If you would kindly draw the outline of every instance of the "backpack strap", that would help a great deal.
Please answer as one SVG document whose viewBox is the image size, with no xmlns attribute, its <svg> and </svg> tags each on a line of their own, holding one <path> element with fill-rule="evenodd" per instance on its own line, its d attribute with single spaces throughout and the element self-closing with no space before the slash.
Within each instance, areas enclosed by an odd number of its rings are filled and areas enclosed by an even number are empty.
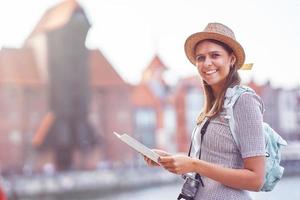
<svg viewBox="0 0 300 200">
<path fill-rule="evenodd" d="M 240 144 L 238 140 L 237 139 L 235 132 L 235 123 L 233 111 L 233 107 L 236 102 L 240 96 L 244 93 L 248 92 L 251 93 L 255 93 L 254 90 L 248 87 L 239 85 L 237 85 L 232 88 L 228 88 L 225 94 L 225 96 L 223 108 L 225 109 L 226 113 L 226 114 L 225 118 L 228 119 L 230 130 L 231 133 L 234 139 L 234 140 L 240 150 Z"/>
</svg>

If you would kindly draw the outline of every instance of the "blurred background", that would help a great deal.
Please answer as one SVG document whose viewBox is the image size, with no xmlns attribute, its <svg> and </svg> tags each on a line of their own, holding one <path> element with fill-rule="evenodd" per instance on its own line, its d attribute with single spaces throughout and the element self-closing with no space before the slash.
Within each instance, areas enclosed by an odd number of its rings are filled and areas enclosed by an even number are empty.
<svg viewBox="0 0 300 200">
<path fill-rule="evenodd" d="M 202 30 L 208 22 L 216 21 L 226 24 L 234 30 L 238 41 L 245 47 L 247 57 L 245 61 L 254 63 L 253 70 L 240 72 L 244 84 L 251 86 L 262 98 L 266 107 L 264 118 L 290 144 L 283 151 L 284 177 L 272 193 L 251 193 L 254 199 L 284 199 L 287 195 L 291 199 L 299 199 L 300 191 L 296 188 L 300 181 L 300 77 L 297 73 L 297 57 L 300 52 L 300 43 L 299 39 L 300 3 L 295 0 L 283 1 L 250 1 L 242 2 L 235 0 L 206 2 L 191 0 L 187 1 L 179 0 L 152 1 L 140 0 L 81 0 L 47 0 L 8 1 L 0 0 L 0 7 L 0 174 L 0 186 L 7 199 L 48 200 L 74 199 L 79 200 L 88 199 L 92 200 L 113 199 L 127 200 L 135 198 L 140 200 L 161 199 L 175 199 L 179 193 L 183 182 L 179 177 L 158 168 L 148 168 L 141 157 L 115 138 L 113 131 L 130 134 L 151 148 L 160 148 L 173 153 L 187 151 L 192 130 L 204 100 L 201 81 L 195 69 L 185 57 L 183 47 L 186 38 L 191 34 Z"/>
</svg>

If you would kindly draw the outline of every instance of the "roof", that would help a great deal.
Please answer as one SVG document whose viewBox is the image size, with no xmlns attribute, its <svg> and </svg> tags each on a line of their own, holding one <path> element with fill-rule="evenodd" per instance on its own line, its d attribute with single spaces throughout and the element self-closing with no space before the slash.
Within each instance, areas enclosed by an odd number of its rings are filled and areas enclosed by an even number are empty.
<svg viewBox="0 0 300 200">
<path fill-rule="evenodd" d="M 201 79 L 199 75 L 191 75 L 193 76 L 188 76 L 183 78 L 178 81 L 174 94 L 176 97 L 177 98 L 178 98 L 185 95 L 185 92 L 190 88 L 195 88 L 199 89 L 199 91 L 204 91 Z"/>
<path fill-rule="evenodd" d="M 131 96 L 133 104 L 133 105 L 139 107 L 154 107 L 158 105 L 158 99 L 156 99 L 154 95 L 151 91 L 149 87 L 144 83 L 141 83 L 133 88 L 132 97 Z"/>
<path fill-rule="evenodd" d="M 38 85 L 42 84 L 42 83 L 35 60 L 32 50 L 27 48 L 19 49 L 13 49 L 5 48 L 0 51 L 0 84 L 11 83 L 23 85 Z"/>
<path fill-rule="evenodd" d="M 143 72 L 142 78 L 142 82 L 146 82 L 151 80 L 156 79 L 160 81 L 161 81 L 162 84 L 166 85 L 165 80 L 164 82 L 163 75 L 162 77 L 164 71 L 168 69 L 161 60 L 158 55 L 155 55 L 154 57 L 148 66 Z"/>
<path fill-rule="evenodd" d="M 181 79 L 180 82 L 186 86 L 193 86 L 197 87 L 202 88 L 202 83 L 201 79 L 199 75 L 191 75 L 193 76 L 188 76 Z"/>
<path fill-rule="evenodd" d="M 73 13 L 78 9 L 82 9 L 80 5 L 78 4 L 76 0 L 66 0 L 62 2 L 62 3 L 55 6 L 46 11 L 46 12 L 43 16 L 29 36 L 27 40 L 36 35 L 40 33 L 46 32 L 57 29 L 64 26 L 64 25 L 68 23 L 71 18 Z"/>
<path fill-rule="evenodd" d="M 90 77 L 91 85 L 95 87 L 119 86 L 128 86 L 128 85 L 115 70 L 113 67 L 103 55 L 99 50 L 91 50 L 90 53 Z"/>
<path fill-rule="evenodd" d="M 247 85 L 253 89 L 254 91 L 255 89 L 255 91 L 258 95 L 262 95 L 263 91 L 265 86 L 264 85 L 260 85 L 256 84 L 252 79 Z"/>
<path fill-rule="evenodd" d="M 160 68 L 165 70 L 168 69 L 162 61 L 158 55 L 155 55 L 151 62 L 150 63 L 147 68 L 149 69 L 149 68 L 153 69 L 154 68 Z"/>
</svg>

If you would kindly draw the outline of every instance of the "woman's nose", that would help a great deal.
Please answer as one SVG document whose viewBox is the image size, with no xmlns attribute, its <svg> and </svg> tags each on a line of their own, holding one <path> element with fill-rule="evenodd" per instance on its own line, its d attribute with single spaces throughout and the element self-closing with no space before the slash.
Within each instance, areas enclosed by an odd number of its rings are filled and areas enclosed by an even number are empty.
<svg viewBox="0 0 300 200">
<path fill-rule="evenodd" d="M 204 62 L 204 66 L 207 67 L 212 65 L 212 60 L 208 57 L 207 56 Z"/>
</svg>

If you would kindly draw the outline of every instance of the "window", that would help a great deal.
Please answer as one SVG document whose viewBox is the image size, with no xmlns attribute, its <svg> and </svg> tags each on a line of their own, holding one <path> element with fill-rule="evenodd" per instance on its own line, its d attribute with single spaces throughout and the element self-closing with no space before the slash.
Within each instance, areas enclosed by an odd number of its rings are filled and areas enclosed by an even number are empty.
<svg viewBox="0 0 300 200">
<path fill-rule="evenodd" d="M 186 98 L 185 104 L 186 112 L 187 130 L 190 135 L 196 123 L 196 119 L 203 106 L 204 102 L 203 94 L 202 93 L 199 89 L 195 88 L 190 88 L 187 93 Z"/>
<path fill-rule="evenodd" d="M 137 139 L 138 139 L 143 143 L 151 148 L 151 147 L 155 147 L 155 140 L 156 120 L 156 114 L 154 110 L 150 108 L 138 108 L 135 113 L 135 132 Z"/>
</svg>

